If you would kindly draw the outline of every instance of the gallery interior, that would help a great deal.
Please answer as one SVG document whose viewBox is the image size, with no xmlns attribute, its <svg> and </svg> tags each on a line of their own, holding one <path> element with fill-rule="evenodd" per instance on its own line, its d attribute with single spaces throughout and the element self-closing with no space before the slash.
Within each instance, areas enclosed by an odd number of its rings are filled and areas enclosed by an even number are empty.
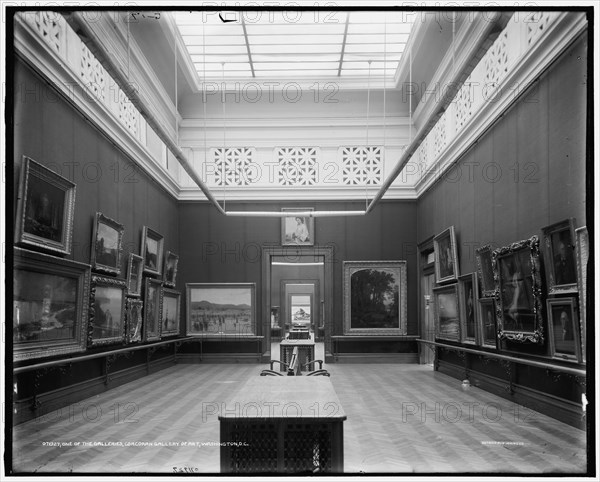
<svg viewBox="0 0 600 482">
<path fill-rule="evenodd" d="M 7 117 L 8 219 L 7 316 L 6 474 L 13 475 L 260 474 L 368 474 L 594 475 L 594 414 L 593 219 L 592 55 L 588 53 L 592 8 L 524 10 L 281 9 L 223 10 L 30 9 L 7 7 Z"/>
</svg>

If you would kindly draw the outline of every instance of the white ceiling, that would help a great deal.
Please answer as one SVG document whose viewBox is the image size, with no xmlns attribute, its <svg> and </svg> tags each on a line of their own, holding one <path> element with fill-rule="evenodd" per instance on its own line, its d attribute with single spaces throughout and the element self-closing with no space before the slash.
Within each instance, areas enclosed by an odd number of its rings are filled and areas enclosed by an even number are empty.
<svg viewBox="0 0 600 482">
<path fill-rule="evenodd" d="M 198 80 L 272 79 L 335 78 L 366 81 L 371 78 L 382 80 L 393 79 L 406 46 L 416 16 L 415 12 L 395 11 L 267 11 L 175 12 L 174 16 L 177 27 L 198 75 Z"/>
</svg>

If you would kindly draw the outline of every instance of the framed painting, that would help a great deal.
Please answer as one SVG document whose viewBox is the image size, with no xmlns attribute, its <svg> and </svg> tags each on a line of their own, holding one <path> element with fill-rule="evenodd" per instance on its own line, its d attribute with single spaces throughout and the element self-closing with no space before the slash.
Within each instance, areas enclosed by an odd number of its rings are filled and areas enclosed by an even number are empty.
<svg viewBox="0 0 600 482">
<path fill-rule="evenodd" d="M 13 361 L 17 361 L 75 353 L 85 351 L 87 342 L 88 300 L 91 274 L 89 265 L 22 249 L 14 248 L 12 341 L 13 345 Z"/>
<path fill-rule="evenodd" d="M 214 284 L 202 283 L 187 283 L 186 288 L 186 318 L 187 334 L 194 336 L 223 336 L 227 335 L 242 336 L 256 335 L 256 283 L 218 283 Z"/>
<path fill-rule="evenodd" d="M 542 229 L 543 235 L 544 264 L 546 269 L 546 275 L 548 294 L 574 293 L 578 291 L 577 278 L 576 255 L 575 242 L 574 221 L 572 218 L 546 227 Z"/>
<path fill-rule="evenodd" d="M 170 287 L 174 289 L 177 272 L 179 256 L 178 256 L 170 251 L 168 251 L 165 257 L 164 268 L 164 285 Z"/>
<path fill-rule="evenodd" d="M 138 343 L 142 341 L 143 335 L 143 302 L 139 299 L 127 298 L 126 313 L 127 332 L 126 339 L 127 343 Z"/>
<path fill-rule="evenodd" d="M 166 288 L 163 288 L 163 298 L 161 324 L 161 337 L 175 335 L 179 335 L 180 331 L 180 303 L 181 295 L 179 291 Z"/>
<path fill-rule="evenodd" d="M 406 261 L 344 261 L 343 265 L 344 275 L 344 334 L 349 335 L 369 334 L 374 335 L 405 335 L 407 328 L 407 292 Z"/>
<path fill-rule="evenodd" d="M 122 240 L 125 226 L 113 220 L 98 212 L 95 217 L 91 250 L 91 264 L 93 270 L 119 276 L 120 273 L 122 246 Z"/>
<path fill-rule="evenodd" d="M 496 314 L 495 302 L 494 298 L 489 297 L 487 298 L 483 298 L 479 300 L 479 309 L 480 331 L 481 335 L 480 337 L 481 345 L 488 347 L 497 348 L 497 337 Z"/>
<path fill-rule="evenodd" d="M 162 275 L 163 262 L 163 246 L 164 240 L 163 236 L 144 225 L 142 232 L 141 249 L 141 254 L 144 260 L 143 267 L 144 272 L 151 275 L 160 276 Z"/>
<path fill-rule="evenodd" d="M 436 283 L 442 283 L 457 280 L 459 274 L 456 238 L 453 225 L 434 237 L 433 242 L 434 248 Z"/>
<path fill-rule="evenodd" d="M 477 321 L 478 315 L 477 311 L 478 289 L 478 279 L 474 272 L 459 277 L 458 285 L 459 291 L 460 322 L 461 326 L 461 341 L 465 343 L 478 344 L 477 327 Z"/>
<path fill-rule="evenodd" d="M 459 308 L 458 285 L 455 283 L 447 286 L 439 287 L 433 289 L 434 301 L 434 315 L 436 331 L 436 338 L 454 341 L 460 341 L 460 319 Z"/>
<path fill-rule="evenodd" d="M 90 294 L 90 309 L 88 335 L 88 345 L 92 346 L 122 343 L 125 341 L 125 317 L 127 286 L 126 282 L 123 280 L 93 275 L 92 280 Z"/>
<path fill-rule="evenodd" d="M 543 343 L 544 339 L 539 251 L 539 240 L 536 235 L 529 239 L 517 242 L 493 251 L 493 261 L 494 277 L 496 281 L 496 290 L 495 295 L 498 333 L 500 338 L 516 342 Z"/>
<path fill-rule="evenodd" d="M 142 279 L 143 271 L 143 258 L 130 252 L 128 262 L 128 274 L 127 276 L 128 296 L 133 297 L 141 297 L 142 284 L 143 278 Z"/>
<path fill-rule="evenodd" d="M 162 303 L 162 290 L 163 286 L 162 281 L 147 277 L 145 280 L 144 315 L 143 326 L 143 341 L 155 341 L 160 339 L 161 335 Z"/>
<path fill-rule="evenodd" d="M 478 275 L 480 283 L 482 297 L 491 297 L 495 296 L 495 285 L 492 260 L 492 250 L 489 244 L 479 248 L 475 251 Z"/>
<path fill-rule="evenodd" d="M 587 228 L 586 226 L 576 229 L 575 233 L 576 239 L 576 256 L 578 276 L 579 303 L 581 322 L 580 324 L 581 330 L 582 360 L 586 362 L 586 346 L 587 304 L 587 268 L 589 256 L 589 241 Z"/>
<path fill-rule="evenodd" d="M 548 326 L 548 332 L 551 357 L 580 362 L 581 358 L 581 354 L 580 333 L 577 312 L 577 303 L 575 295 L 568 297 L 555 298 L 547 300 Z"/>
<path fill-rule="evenodd" d="M 313 246 L 315 242 L 314 229 L 314 219 L 311 215 L 309 218 L 298 213 L 312 212 L 314 208 L 282 208 L 282 212 L 291 214 L 281 218 L 281 245 L 295 245 Z"/>
<path fill-rule="evenodd" d="M 76 184 L 59 175 L 30 158 L 24 156 L 21 169 L 17 207 L 15 233 L 15 243 L 26 246 L 38 248 L 65 255 L 70 254 L 72 245 L 72 237 L 76 190 Z"/>
</svg>

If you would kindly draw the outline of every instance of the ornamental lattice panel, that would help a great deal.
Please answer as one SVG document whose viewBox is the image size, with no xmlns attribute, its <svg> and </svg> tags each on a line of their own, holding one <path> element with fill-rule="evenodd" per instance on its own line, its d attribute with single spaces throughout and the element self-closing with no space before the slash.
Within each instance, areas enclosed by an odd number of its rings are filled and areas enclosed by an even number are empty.
<svg viewBox="0 0 600 482">
<path fill-rule="evenodd" d="M 488 88 L 493 88 L 499 84 L 504 78 L 508 71 L 508 34 L 505 29 L 499 36 L 487 53 L 484 60 L 485 74 L 485 83 Z"/>
<path fill-rule="evenodd" d="M 22 17 L 37 31 L 39 35 L 57 54 L 62 55 L 64 51 L 65 21 L 62 16 L 58 12 L 46 11 L 42 11 L 32 12 L 22 12 Z"/>
<path fill-rule="evenodd" d="M 456 108 L 455 113 L 456 129 L 458 130 L 462 128 L 471 117 L 473 113 L 473 105 L 474 101 L 473 97 L 474 95 L 473 86 L 471 82 L 471 76 L 469 76 L 456 95 L 455 102 Z"/>
<path fill-rule="evenodd" d="M 447 110 L 441 117 L 433 129 L 433 151 L 436 159 L 446 146 L 447 141 L 446 122 L 446 118 Z"/>
<path fill-rule="evenodd" d="M 213 159 L 215 166 L 215 184 L 221 186 L 247 186 L 257 177 L 256 166 L 253 161 L 254 153 L 254 149 L 249 147 L 235 147 L 233 148 L 217 148 L 213 150 Z"/>
<path fill-rule="evenodd" d="M 106 94 L 105 93 L 106 71 L 102 65 L 85 44 L 81 43 L 81 81 L 94 96 L 103 102 L 105 101 Z"/>
<path fill-rule="evenodd" d="M 378 185 L 382 183 L 383 169 L 383 158 L 384 152 L 382 146 L 348 146 L 341 148 L 342 182 L 345 185 Z"/>
<path fill-rule="evenodd" d="M 545 11 L 541 12 L 533 12 L 525 17 L 525 24 L 527 25 L 526 29 L 527 47 L 531 46 L 537 39 L 547 28 L 556 15 L 556 12 Z"/>
<path fill-rule="evenodd" d="M 138 134 L 139 112 L 123 90 L 119 88 L 118 91 L 118 117 L 121 123 L 137 138 Z"/>
<path fill-rule="evenodd" d="M 279 147 L 275 149 L 275 153 L 278 164 L 278 176 L 279 184 L 285 186 L 307 186 L 314 185 L 318 182 L 317 147 Z"/>
</svg>

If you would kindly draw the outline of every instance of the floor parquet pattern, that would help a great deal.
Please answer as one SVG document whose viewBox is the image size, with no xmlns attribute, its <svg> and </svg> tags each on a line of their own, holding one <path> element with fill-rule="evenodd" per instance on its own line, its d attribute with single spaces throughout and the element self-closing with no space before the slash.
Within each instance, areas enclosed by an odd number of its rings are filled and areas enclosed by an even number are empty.
<svg viewBox="0 0 600 482">
<path fill-rule="evenodd" d="M 476 388 L 462 389 L 460 381 L 432 371 L 431 365 L 329 364 L 331 379 L 347 417 L 344 428 L 345 473 L 519 473 L 523 474 L 584 473 L 586 464 L 586 436 L 582 431 Z M 264 365 L 201 364 L 175 366 L 15 427 L 13 449 L 13 462 L 15 471 L 45 473 L 133 473 L 137 472 L 166 473 L 181 471 L 192 474 L 219 473 L 219 412 L 236 409 L 226 405 L 247 377 L 258 376 Z"/>
</svg>

